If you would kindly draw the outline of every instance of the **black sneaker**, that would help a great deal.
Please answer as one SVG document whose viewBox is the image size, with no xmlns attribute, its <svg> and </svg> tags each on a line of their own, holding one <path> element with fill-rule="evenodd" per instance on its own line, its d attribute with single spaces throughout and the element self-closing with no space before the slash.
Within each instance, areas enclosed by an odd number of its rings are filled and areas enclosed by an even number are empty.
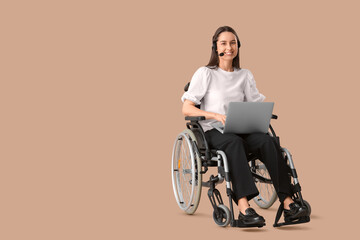
<svg viewBox="0 0 360 240">
<path fill-rule="evenodd" d="M 294 202 L 294 203 L 289 204 L 289 206 L 290 210 L 284 209 L 284 216 L 285 222 L 290 222 L 298 219 L 301 217 L 307 216 L 308 211 L 307 210 L 307 209 L 301 206 L 297 203 Z"/>
<path fill-rule="evenodd" d="M 245 211 L 246 214 L 245 215 L 240 212 L 238 220 L 240 224 L 247 225 L 264 225 L 265 221 L 265 220 L 262 216 L 258 215 L 254 209 L 252 208 L 247 208 Z"/>
</svg>

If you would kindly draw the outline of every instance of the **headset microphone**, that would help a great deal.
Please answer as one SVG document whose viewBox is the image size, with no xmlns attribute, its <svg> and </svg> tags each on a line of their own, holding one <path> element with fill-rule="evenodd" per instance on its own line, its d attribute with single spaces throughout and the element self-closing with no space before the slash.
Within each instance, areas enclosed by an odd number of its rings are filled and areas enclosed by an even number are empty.
<svg viewBox="0 0 360 240">
<path fill-rule="evenodd" d="M 224 56 L 224 53 L 220 53 L 219 56 Z"/>
</svg>

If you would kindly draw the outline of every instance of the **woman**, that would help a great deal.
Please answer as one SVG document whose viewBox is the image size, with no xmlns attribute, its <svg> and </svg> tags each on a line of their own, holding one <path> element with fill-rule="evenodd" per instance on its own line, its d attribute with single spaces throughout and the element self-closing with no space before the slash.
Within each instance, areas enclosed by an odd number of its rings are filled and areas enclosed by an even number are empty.
<svg viewBox="0 0 360 240">
<path fill-rule="evenodd" d="M 287 175 L 286 164 L 282 156 L 281 151 L 273 139 L 269 135 L 261 133 L 247 134 L 222 134 L 211 126 L 218 121 L 225 125 L 227 109 L 229 102 L 239 102 L 243 101 L 252 102 L 262 102 L 265 98 L 257 89 L 252 73 L 248 69 L 240 69 L 239 58 L 240 41 L 236 33 L 231 27 L 224 26 L 217 29 L 212 39 L 213 43 L 211 56 L 208 65 L 198 69 L 193 76 L 188 91 L 182 96 L 183 106 L 182 111 L 185 116 L 205 116 L 206 120 L 200 122 L 205 132 L 205 136 L 210 147 L 216 149 L 220 149 L 226 153 L 229 164 L 231 179 L 234 193 L 239 212 L 239 220 L 244 224 L 260 224 L 265 222 L 264 218 L 256 213 L 254 209 L 250 208 L 248 201 L 259 194 L 252 177 L 246 156 L 246 151 L 257 152 L 260 154 L 261 161 L 265 164 L 269 172 L 280 201 L 284 203 L 284 214 L 285 218 L 294 220 L 305 214 L 306 210 L 292 201 L 291 196 L 290 183 Z M 201 110 L 194 106 L 201 104 Z"/>
</svg>

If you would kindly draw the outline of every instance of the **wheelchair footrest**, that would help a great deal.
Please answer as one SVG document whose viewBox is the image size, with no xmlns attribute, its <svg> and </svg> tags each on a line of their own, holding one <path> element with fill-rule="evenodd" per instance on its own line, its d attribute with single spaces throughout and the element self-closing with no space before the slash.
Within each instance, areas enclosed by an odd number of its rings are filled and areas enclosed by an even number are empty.
<svg viewBox="0 0 360 240">
<path fill-rule="evenodd" d="M 232 227 L 247 228 L 251 228 L 256 227 L 260 228 L 266 225 L 265 223 L 259 224 L 245 224 L 241 221 L 237 220 L 234 220 L 231 224 Z"/>
<path fill-rule="evenodd" d="M 275 227 L 279 227 L 287 225 L 292 225 L 305 223 L 310 222 L 310 216 L 303 216 L 305 217 L 300 217 L 299 219 L 292 221 L 286 221 L 282 223 L 276 223 L 272 226 Z"/>
</svg>

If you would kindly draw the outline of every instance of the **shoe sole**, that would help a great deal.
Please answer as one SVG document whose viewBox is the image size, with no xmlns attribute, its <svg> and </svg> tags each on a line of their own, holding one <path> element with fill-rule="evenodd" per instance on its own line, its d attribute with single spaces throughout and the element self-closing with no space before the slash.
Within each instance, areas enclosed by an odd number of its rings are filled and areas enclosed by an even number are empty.
<svg viewBox="0 0 360 240">
<path fill-rule="evenodd" d="M 261 225 L 265 224 L 265 220 L 264 219 L 260 219 L 252 221 L 244 221 L 243 219 L 239 219 L 238 222 L 239 224 L 244 225 Z"/>
<path fill-rule="evenodd" d="M 260 228 L 266 225 L 265 222 L 251 223 L 245 223 L 240 220 L 236 220 L 236 226 L 240 228 L 247 228 L 256 227 Z"/>
</svg>

